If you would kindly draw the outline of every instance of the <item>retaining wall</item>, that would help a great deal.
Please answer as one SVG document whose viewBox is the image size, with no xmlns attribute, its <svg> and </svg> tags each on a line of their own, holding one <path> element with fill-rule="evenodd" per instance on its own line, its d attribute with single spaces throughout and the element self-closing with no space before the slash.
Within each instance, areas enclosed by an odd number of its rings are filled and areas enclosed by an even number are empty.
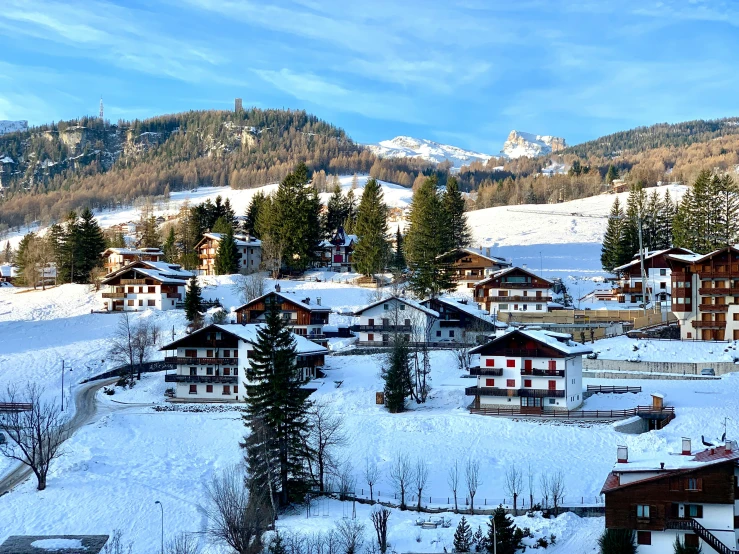
<svg viewBox="0 0 739 554">
<path fill-rule="evenodd" d="M 633 372 L 642 374 L 655 373 L 672 374 L 688 376 L 701 376 L 701 371 L 706 368 L 712 368 L 717 376 L 739 371 L 739 365 L 731 362 L 699 362 L 695 363 L 685 362 L 631 362 L 618 360 L 596 359 L 583 358 L 583 370 L 600 371 Z M 670 378 L 662 376 L 658 378 Z"/>
</svg>

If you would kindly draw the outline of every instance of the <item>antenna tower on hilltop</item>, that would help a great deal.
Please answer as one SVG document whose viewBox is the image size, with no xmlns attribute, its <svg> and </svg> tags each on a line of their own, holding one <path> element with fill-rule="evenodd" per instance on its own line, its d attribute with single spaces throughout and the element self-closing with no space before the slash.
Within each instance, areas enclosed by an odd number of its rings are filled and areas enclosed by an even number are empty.
<svg viewBox="0 0 739 554">
<path fill-rule="evenodd" d="M 103 100 L 101 95 L 100 102 L 99 115 L 99 119 L 102 120 L 104 119 L 104 115 Z"/>
</svg>

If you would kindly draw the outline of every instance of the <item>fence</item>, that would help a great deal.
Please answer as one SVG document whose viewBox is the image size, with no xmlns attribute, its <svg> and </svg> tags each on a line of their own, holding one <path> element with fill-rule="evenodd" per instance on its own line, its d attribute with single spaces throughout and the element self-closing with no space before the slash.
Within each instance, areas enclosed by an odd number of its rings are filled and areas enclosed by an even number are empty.
<svg viewBox="0 0 739 554">
<path fill-rule="evenodd" d="M 140 369 L 141 373 L 162 371 L 176 368 L 174 366 L 163 361 L 154 361 L 152 362 L 145 362 L 139 367 L 138 365 L 133 368 L 133 372 L 137 373 Z M 89 378 L 81 382 L 86 383 L 93 381 L 111 378 L 120 376 L 123 373 L 130 373 L 131 369 L 129 365 L 124 365 L 95 376 Z"/>
<path fill-rule="evenodd" d="M 577 410 L 573 411 L 565 410 L 557 410 L 545 411 L 541 410 L 501 407 L 470 408 L 470 413 L 483 415 L 502 416 L 514 416 L 537 417 L 545 419 L 612 419 L 614 420 L 623 419 L 637 415 L 660 415 L 664 414 L 670 420 L 674 415 L 674 407 L 665 407 L 659 411 L 650 406 L 638 406 L 634 408 L 622 410 Z"/>
<path fill-rule="evenodd" d="M 642 393 L 642 387 L 638 386 L 634 387 L 628 386 L 614 386 L 592 385 L 587 385 L 587 392 L 598 393 L 613 393 L 617 394 L 630 393 Z"/>
</svg>

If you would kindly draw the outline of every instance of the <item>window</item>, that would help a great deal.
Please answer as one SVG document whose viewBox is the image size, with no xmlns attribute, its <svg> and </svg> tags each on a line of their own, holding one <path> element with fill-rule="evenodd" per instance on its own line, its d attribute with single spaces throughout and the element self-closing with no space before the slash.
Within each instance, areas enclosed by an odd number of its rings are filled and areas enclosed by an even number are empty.
<svg viewBox="0 0 739 554">
<path fill-rule="evenodd" d="M 510 360 L 506 360 L 506 367 L 513 368 L 515 367 L 515 360 L 513 359 L 508 359 Z"/>
<path fill-rule="evenodd" d="M 230 376 L 230 368 L 224 368 L 223 371 L 223 375 L 226 376 Z"/>
<path fill-rule="evenodd" d="M 206 393 L 212 393 L 213 391 L 213 385 L 206 385 Z"/>
<path fill-rule="evenodd" d="M 388 304 L 383 304 L 383 308 L 386 312 L 387 311 L 390 309 Z"/>
<path fill-rule="evenodd" d="M 669 490 L 672 491 L 679 491 L 681 490 L 680 485 L 680 479 L 672 478 L 674 479 L 670 479 L 669 486 Z"/>
<path fill-rule="evenodd" d="M 499 306 L 499 310 L 502 311 L 508 311 L 509 307 L 509 305 L 507 304 L 500 304 Z"/>
<path fill-rule="evenodd" d="M 691 491 L 702 491 L 702 478 L 688 478 L 686 484 L 686 490 Z"/>
<path fill-rule="evenodd" d="M 206 375 L 213 375 L 213 368 L 211 367 L 207 367 L 206 370 Z"/>
<path fill-rule="evenodd" d="M 374 334 L 372 333 L 368 333 L 367 338 L 368 336 L 367 340 L 371 342 L 374 341 Z"/>
<path fill-rule="evenodd" d="M 155 306 L 155 300 L 153 299 L 148 299 L 147 304 L 149 307 Z"/>
<path fill-rule="evenodd" d="M 139 299 L 138 304 L 139 306 L 143 306 L 143 299 Z"/>
<path fill-rule="evenodd" d="M 238 394 L 238 385 L 234 385 L 233 388 L 233 392 L 234 394 Z"/>
<path fill-rule="evenodd" d="M 406 326 L 410 326 L 411 324 L 411 320 L 409 319 L 405 319 L 404 321 L 404 325 Z"/>
<path fill-rule="evenodd" d="M 229 385 L 224 385 L 223 388 L 223 395 L 229 395 L 231 394 Z"/>
<path fill-rule="evenodd" d="M 548 369 L 551 371 L 553 371 L 557 369 L 556 366 L 556 360 L 549 360 L 548 363 Z"/>
<path fill-rule="evenodd" d="M 536 304 L 536 310 L 538 310 L 538 311 L 542 309 L 542 305 L 540 304 Z"/>
<path fill-rule="evenodd" d="M 148 293 L 155 293 L 155 287 L 151 286 L 149 286 L 148 289 Z"/>
<path fill-rule="evenodd" d="M 128 288 L 128 293 L 134 293 L 134 287 L 130 286 Z"/>
<path fill-rule="evenodd" d="M 374 319 L 370 318 L 369 320 L 368 318 L 368 322 L 367 325 L 370 326 L 374 326 Z"/>
<path fill-rule="evenodd" d="M 197 357 L 197 350 L 193 349 L 186 349 L 185 352 L 185 357 L 188 357 L 193 358 Z"/>
<path fill-rule="evenodd" d="M 197 374 L 197 368 L 195 367 L 190 367 L 189 370 L 189 375 L 192 376 L 196 376 Z"/>
<path fill-rule="evenodd" d="M 228 358 L 230 357 L 230 351 L 231 350 L 227 349 L 223 351 L 223 357 Z"/>
<path fill-rule="evenodd" d="M 441 337 L 442 332 L 439 329 L 438 331 L 437 329 L 436 334 L 437 337 Z M 739 315 L 738 313 L 737 315 Z"/>
<path fill-rule="evenodd" d="M 686 517 L 695 518 L 703 518 L 703 505 L 696 505 L 692 504 L 685 506 L 685 513 Z"/>
<path fill-rule="evenodd" d="M 555 390 L 556 390 L 556 381 L 554 380 L 549 380 L 548 383 L 548 390 L 552 391 Z"/>
<path fill-rule="evenodd" d="M 667 274 L 667 270 L 665 269 L 660 269 L 660 276 L 666 276 Z"/>
<path fill-rule="evenodd" d="M 238 350 L 234 349 L 236 350 L 233 350 L 233 358 L 238 358 Z"/>
<path fill-rule="evenodd" d="M 488 367 L 493 367 L 495 366 L 495 362 L 494 358 L 486 358 L 485 361 L 485 366 Z"/>
<path fill-rule="evenodd" d="M 640 519 L 649 519 L 650 515 L 650 507 L 647 505 L 637 505 L 636 509 L 637 513 L 637 518 Z"/>
<path fill-rule="evenodd" d="M 449 337 L 452 338 L 454 337 L 454 330 L 450 330 L 449 333 Z"/>
<path fill-rule="evenodd" d="M 557 401 L 553 398 L 549 398 L 549 403 L 550 405 L 554 405 L 556 402 Z"/>
<path fill-rule="evenodd" d="M 209 349 L 207 350 L 206 351 L 206 357 L 213 357 L 213 350 Z"/>
<path fill-rule="evenodd" d="M 515 379 L 507 379 L 506 384 L 507 387 L 515 387 Z"/>
<path fill-rule="evenodd" d="M 192 385 L 189 386 L 189 394 L 197 394 L 197 385 L 192 384 Z"/>
<path fill-rule="evenodd" d="M 238 375 L 238 369 L 239 368 L 235 367 L 233 369 L 233 375 L 236 376 Z"/>
<path fill-rule="evenodd" d="M 400 309 L 401 311 L 405 311 L 406 306 L 404 305 L 406 304 L 400 304 Z"/>
<path fill-rule="evenodd" d="M 529 359 L 525 360 L 524 361 L 524 369 L 529 370 L 531 370 L 533 367 L 533 361 Z"/>
<path fill-rule="evenodd" d="M 134 304 L 134 300 L 130 299 L 127 302 L 128 306 L 133 306 Z"/>
<path fill-rule="evenodd" d="M 495 385 L 495 380 L 490 378 L 489 378 L 485 380 L 485 386 L 488 387 L 494 387 Z"/>
<path fill-rule="evenodd" d="M 660 282 L 660 289 L 666 289 L 666 282 Z"/>
<path fill-rule="evenodd" d="M 637 531 L 637 545 L 651 545 L 651 532 L 647 531 Z"/>
<path fill-rule="evenodd" d="M 532 380 L 530 379 L 525 379 L 524 382 L 524 387 L 531 387 L 532 385 Z"/>
</svg>

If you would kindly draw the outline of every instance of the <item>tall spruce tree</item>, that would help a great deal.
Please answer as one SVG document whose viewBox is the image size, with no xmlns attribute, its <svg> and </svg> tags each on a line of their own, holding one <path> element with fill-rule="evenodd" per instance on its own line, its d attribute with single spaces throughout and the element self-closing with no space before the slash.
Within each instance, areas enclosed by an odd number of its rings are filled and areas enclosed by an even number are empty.
<svg viewBox="0 0 739 554">
<path fill-rule="evenodd" d="M 451 176 L 447 179 L 445 192 L 441 196 L 441 205 L 445 222 L 443 233 L 448 242 L 445 246 L 446 251 L 470 246 L 471 240 L 471 232 L 468 225 L 465 210 L 465 202 L 459 189 L 458 182 L 455 177 Z"/>
<path fill-rule="evenodd" d="M 731 176 L 727 174 L 726 175 L 714 177 L 721 210 L 719 225 L 715 247 L 718 248 L 734 245 L 739 241 L 739 192 L 735 183 Z"/>
<path fill-rule="evenodd" d="M 167 236 L 163 245 L 164 260 L 174 264 L 179 258 L 179 252 L 176 240 L 175 227 L 171 226 L 169 229 Z"/>
<path fill-rule="evenodd" d="M 490 554 L 515 554 L 520 546 L 520 540 L 516 538 L 516 527 L 512 519 L 506 512 L 501 504 L 493 513 L 492 521 L 488 522 L 487 549 Z"/>
<path fill-rule="evenodd" d="M 324 235 L 330 237 L 339 227 L 344 225 L 348 214 L 347 203 L 345 198 L 342 194 L 340 185 L 336 183 L 333 189 L 332 194 L 327 203 L 327 207 L 324 226 Z"/>
<path fill-rule="evenodd" d="M 186 290 L 186 293 L 184 303 L 185 314 L 188 321 L 192 322 L 200 318 L 200 313 L 202 310 L 202 296 L 201 289 L 196 276 L 193 276 L 190 280 Z"/>
<path fill-rule="evenodd" d="M 263 206 L 267 198 L 265 194 L 261 191 L 258 191 L 252 198 L 248 207 L 244 223 L 244 231 L 258 238 L 260 238 L 257 227 L 257 223 L 261 209 Z"/>
<path fill-rule="evenodd" d="M 620 266 L 622 258 L 621 252 L 624 228 L 624 213 L 617 196 L 611 210 L 603 240 L 601 255 L 601 261 L 602 267 L 605 271 L 612 272 L 614 268 Z"/>
<path fill-rule="evenodd" d="M 233 226 L 225 216 L 220 216 L 215 222 L 210 232 L 224 234 L 231 232 L 233 234 L 234 230 Z"/>
<path fill-rule="evenodd" d="M 221 236 L 216 254 L 214 265 L 214 270 L 217 275 L 226 275 L 238 273 L 239 269 L 239 257 L 238 250 L 232 230 L 229 226 L 226 233 Z"/>
<path fill-rule="evenodd" d="M 385 405 L 390 413 L 399 413 L 406 410 L 405 399 L 410 396 L 412 387 L 410 354 L 408 342 L 403 335 L 396 334 L 392 342 L 392 347 L 386 359 L 387 367 L 383 367 L 381 374 L 384 381 L 384 395 Z"/>
<path fill-rule="evenodd" d="M 401 271 L 406 270 L 407 266 L 404 253 L 404 244 L 403 246 L 404 238 L 398 225 L 396 232 L 396 239 L 395 250 L 393 256 L 393 268 L 397 271 Z"/>
<path fill-rule="evenodd" d="M 437 296 L 440 292 L 453 289 L 454 285 L 448 265 L 439 259 L 439 255 L 444 253 L 450 239 L 441 232 L 444 227 L 444 216 L 439 195 L 437 191 L 437 180 L 435 174 L 425 179 L 413 194 L 409 218 L 409 226 L 405 240 L 405 254 L 411 273 L 409 287 L 417 297 Z"/>
<path fill-rule="evenodd" d="M 310 392 L 303 388 L 304 382 L 298 369 L 295 342 L 276 305 L 269 302 L 266 313 L 265 324 L 259 327 L 253 349 L 250 355 L 250 365 L 247 371 L 248 383 L 246 388 L 247 396 L 246 400 L 247 410 L 243 418 L 245 425 L 252 430 L 242 444 L 246 451 L 246 459 L 252 479 L 262 483 L 275 481 L 274 493 L 280 506 L 285 508 L 289 503 L 301 500 L 308 487 L 304 461 L 306 437 L 309 430 L 307 414 L 311 404 L 308 399 Z"/>
<path fill-rule="evenodd" d="M 345 210 L 346 216 L 344 222 L 344 228 L 346 233 L 354 234 L 357 214 L 357 207 L 355 194 L 356 184 L 356 174 L 355 174 L 352 182 L 352 186 L 347 193 L 345 201 Z"/>
<path fill-rule="evenodd" d="M 388 210 L 383 198 L 383 191 L 379 184 L 374 178 L 369 178 L 366 184 L 357 212 L 357 219 L 355 231 L 358 239 L 353 252 L 353 261 L 358 272 L 367 276 L 374 275 L 383 271 L 387 264 L 389 257 L 389 245 L 386 237 L 388 232 L 387 217 Z"/>
<path fill-rule="evenodd" d="M 102 231 L 92 212 L 89 208 L 84 208 L 80 216 L 79 227 L 79 247 L 80 259 L 78 264 L 80 277 L 84 283 L 89 283 L 91 271 L 101 264 L 101 254 L 105 249 L 105 239 Z"/>
<path fill-rule="evenodd" d="M 140 238 L 138 242 L 139 247 L 146 248 L 161 248 L 161 237 L 158 228 L 155 216 L 154 215 L 150 215 L 140 222 L 141 229 L 140 234 Z"/>
<path fill-rule="evenodd" d="M 605 179 L 608 184 L 612 184 L 614 180 L 619 178 L 619 174 L 617 168 L 611 164 L 608 168 Z"/>
<path fill-rule="evenodd" d="M 57 276 L 60 282 L 65 282 L 77 283 L 84 282 L 82 274 L 80 270 L 80 261 L 83 257 L 81 249 L 80 224 L 78 216 L 76 212 L 72 210 L 68 215 L 66 220 L 63 225 L 63 230 L 62 241 L 59 247 L 61 266 L 57 266 Z"/>
<path fill-rule="evenodd" d="M 453 542 L 454 552 L 461 553 L 471 552 L 472 542 L 472 530 L 465 517 L 463 515 L 454 533 Z"/>
<path fill-rule="evenodd" d="M 658 237 L 659 249 L 666 249 L 673 246 L 673 222 L 676 211 L 676 206 L 670 194 L 669 189 L 666 189 L 661 203 L 657 225 L 658 231 Z"/>
<path fill-rule="evenodd" d="M 639 251 L 639 225 L 642 224 L 642 237 L 644 240 L 644 225 L 646 217 L 646 210 L 647 196 L 642 183 L 637 183 L 631 187 L 629 195 L 627 199 L 626 216 L 623 235 L 622 236 L 620 259 L 619 265 L 629 262 Z"/>
</svg>

